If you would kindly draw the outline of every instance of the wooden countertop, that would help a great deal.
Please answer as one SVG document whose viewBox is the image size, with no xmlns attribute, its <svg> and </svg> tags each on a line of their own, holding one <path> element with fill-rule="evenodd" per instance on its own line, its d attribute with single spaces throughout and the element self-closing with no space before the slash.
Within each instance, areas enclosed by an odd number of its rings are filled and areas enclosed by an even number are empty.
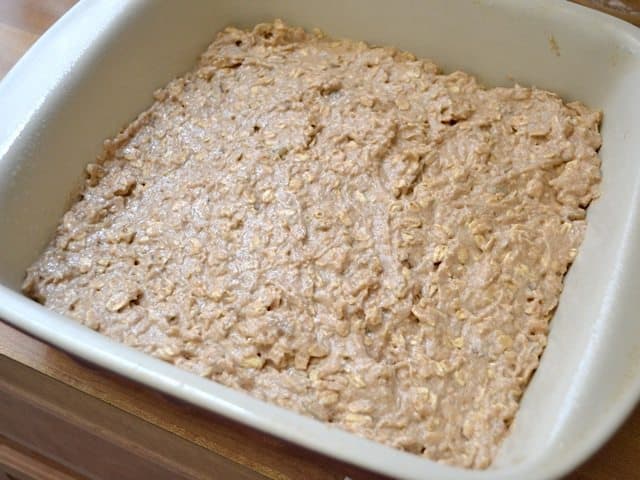
<svg viewBox="0 0 640 480">
<path fill-rule="evenodd" d="M 381 478 L 359 469 L 314 453 L 168 397 L 109 372 L 93 367 L 0 322 L 0 465 L 8 466 L 7 478 L 107 478 L 117 472 L 120 478 L 137 478 L 143 471 L 158 478 L 230 478 L 313 479 Z M 0 0 L 0 78 L 56 19 L 74 4 L 76 0 Z M 640 406 L 610 441 L 586 463 L 568 477 L 572 480 L 621 479 L 640 479 Z M 28 431 L 24 427 L 30 419 L 38 426 Z M 626 2 L 640 10 L 640 0 Z M 627 20 L 637 21 L 638 17 L 626 12 Z M 113 459 L 107 454 L 113 446 Z"/>
</svg>

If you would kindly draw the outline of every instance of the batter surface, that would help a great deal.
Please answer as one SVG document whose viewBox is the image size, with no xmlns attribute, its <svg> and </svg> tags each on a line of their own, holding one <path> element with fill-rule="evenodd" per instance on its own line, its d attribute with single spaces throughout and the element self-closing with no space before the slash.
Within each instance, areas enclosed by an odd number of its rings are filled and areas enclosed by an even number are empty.
<svg viewBox="0 0 640 480">
<path fill-rule="evenodd" d="M 489 465 L 516 412 L 520 398 L 544 348 L 549 323 L 562 289 L 563 277 L 584 235 L 586 206 L 597 196 L 601 115 L 576 102 L 567 104 L 550 92 L 520 87 L 485 89 L 466 73 L 440 74 L 436 66 L 409 53 L 347 40 L 335 40 L 276 22 L 247 31 L 226 28 L 202 56 L 196 69 L 156 93 L 156 102 L 118 136 L 106 142 L 102 156 L 87 168 L 87 182 L 80 199 L 65 215 L 51 244 L 27 273 L 23 292 L 45 305 L 119 341 L 221 383 L 383 443 L 450 464 L 479 468 Z"/>
</svg>

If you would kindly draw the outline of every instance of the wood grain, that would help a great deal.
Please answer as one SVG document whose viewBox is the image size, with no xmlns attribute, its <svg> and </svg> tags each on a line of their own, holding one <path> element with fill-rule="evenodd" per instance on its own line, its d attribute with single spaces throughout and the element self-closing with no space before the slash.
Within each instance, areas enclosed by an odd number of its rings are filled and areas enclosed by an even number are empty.
<svg viewBox="0 0 640 480">
<path fill-rule="evenodd" d="M 80 361 L 5 324 L 0 323 L 0 466 L 12 461 L 13 478 L 76 478 L 72 471 L 91 474 L 96 478 L 113 478 L 115 471 L 122 478 L 140 478 L 141 473 L 152 474 L 157 478 L 209 478 L 214 471 L 217 478 L 328 479 L 383 479 L 365 471 L 309 451 L 161 394 L 111 373 Z M 44 31 L 73 4 L 76 0 L 0 0 L 0 78 Z M 640 408 L 638 408 L 613 438 L 595 455 L 568 478 L 572 480 L 621 479 L 640 479 Z M 105 448 L 126 467 L 113 471 L 115 462 L 104 461 Z M 55 433 L 68 430 L 66 443 L 59 441 Z M 46 476 L 57 469 L 60 476 Z M 578 0 L 582 3 L 607 3 Z M 134 465 L 135 470 L 127 470 L 127 465 Z M 14 438 L 3 436 L 10 431 Z"/>
<path fill-rule="evenodd" d="M 605 13 L 616 16 L 624 20 L 637 26 L 640 26 L 640 0 L 572 0 L 574 2 L 588 7 L 595 8 Z"/>
<path fill-rule="evenodd" d="M 248 480 L 260 480 L 266 478 L 247 466 L 205 449 L 139 417 L 127 413 L 95 397 L 82 393 L 63 383 L 0 355 L 0 423 L 3 436 L 67 467 L 81 475 L 91 478 L 131 480 L 150 478 L 159 480 L 184 479 L 208 479 L 211 472 L 217 472 L 221 477 Z"/>
<path fill-rule="evenodd" d="M 77 0 L 0 0 L 0 78 L 4 75 L 48 27 L 52 25 L 56 20 L 77 2 Z"/>
<path fill-rule="evenodd" d="M 7 479 L 24 480 L 78 480 L 81 478 L 68 469 L 33 451 L 27 449 L 3 436 L 0 436 L 0 464 L 5 470 Z M 0 474 L 0 479 L 4 478 Z"/>
</svg>

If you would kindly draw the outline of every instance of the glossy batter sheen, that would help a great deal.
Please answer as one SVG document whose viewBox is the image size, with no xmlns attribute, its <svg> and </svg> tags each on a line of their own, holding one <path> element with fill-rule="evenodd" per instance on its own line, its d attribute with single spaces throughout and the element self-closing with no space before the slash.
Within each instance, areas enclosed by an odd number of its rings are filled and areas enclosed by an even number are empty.
<svg viewBox="0 0 640 480">
<path fill-rule="evenodd" d="M 88 179 L 80 200 L 65 215 L 51 244 L 28 272 L 23 291 L 45 305 L 115 339 L 221 383 L 383 443 L 450 464 L 479 468 L 489 465 L 516 412 L 520 398 L 544 348 L 549 322 L 561 293 L 563 277 L 584 235 L 586 206 L 597 196 L 601 115 L 576 102 L 567 104 L 551 92 L 519 87 L 486 89 L 462 71 L 443 76 L 434 64 L 397 49 L 372 47 L 360 42 L 334 40 L 277 23 L 258 25 L 251 33 L 228 27 L 207 50 L 195 70 L 157 92 L 155 104 L 114 139 L 106 142 L 103 156 L 87 167 Z"/>
</svg>

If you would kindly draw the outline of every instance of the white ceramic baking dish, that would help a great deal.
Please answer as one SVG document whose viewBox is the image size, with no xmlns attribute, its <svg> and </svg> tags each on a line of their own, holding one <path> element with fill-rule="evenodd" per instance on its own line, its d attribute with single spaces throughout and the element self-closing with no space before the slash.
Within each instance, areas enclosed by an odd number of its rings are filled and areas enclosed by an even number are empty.
<svg viewBox="0 0 640 480">
<path fill-rule="evenodd" d="M 326 454 L 399 478 L 491 479 L 560 477 L 600 446 L 629 413 L 640 393 L 640 296 L 637 291 L 640 278 L 640 29 L 599 13 L 560 1 L 414 1 L 324 0 L 320 2 L 223 0 L 156 1 L 86 0 L 78 4 L 38 41 L 0 84 L 0 316 L 20 328 L 78 356 L 177 397 Z M 114 134 L 152 102 L 151 91 L 190 68 L 217 31 L 229 24 L 247 26 L 276 17 L 307 27 L 319 26 L 331 34 L 398 46 L 434 60 L 448 70 L 460 68 L 476 74 L 488 85 L 520 83 L 546 88 L 604 110 L 602 197 L 589 208 L 587 236 L 567 279 L 542 362 L 527 391 L 511 433 L 503 445 L 494 466 L 489 471 L 466 471 L 441 465 L 357 437 L 210 382 L 114 342 L 21 296 L 18 289 L 26 267 L 34 260 L 49 239 L 82 178 L 83 167 L 99 152 L 102 140 Z"/>
</svg>

